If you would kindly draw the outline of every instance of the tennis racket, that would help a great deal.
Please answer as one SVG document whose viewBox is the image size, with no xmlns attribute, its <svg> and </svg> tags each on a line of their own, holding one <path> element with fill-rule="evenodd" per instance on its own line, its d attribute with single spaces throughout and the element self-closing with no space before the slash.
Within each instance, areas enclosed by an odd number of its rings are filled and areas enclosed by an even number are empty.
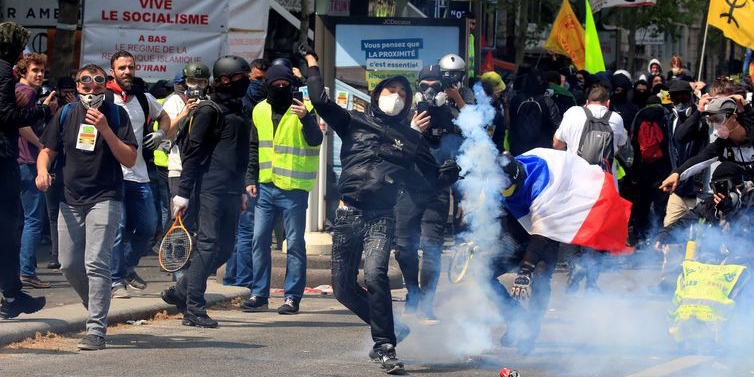
<svg viewBox="0 0 754 377">
<path fill-rule="evenodd" d="M 178 215 L 175 219 L 173 224 L 164 237 L 162 241 L 158 252 L 160 265 L 163 270 L 167 272 L 176 272 L 185 266 L 189 259 L 192 248 L 192 241 L 188 231 L 183 225 L 181 215 Z"/>
</svg>

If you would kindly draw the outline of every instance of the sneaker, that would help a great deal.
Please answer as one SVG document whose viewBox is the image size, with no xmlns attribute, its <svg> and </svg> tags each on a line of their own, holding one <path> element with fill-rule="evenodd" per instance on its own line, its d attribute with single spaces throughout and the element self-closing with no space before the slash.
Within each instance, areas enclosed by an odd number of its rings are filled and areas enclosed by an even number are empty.
<svg viewBox="0 0 754 377">
<path fill-rule="evenodd" d="M 131 297 L 127 290 L 125 285 L 123 284 L 118 284 L 112 288 L 112 298 L 118 298 L 127 299 Z"/>
<path fill-rule="evenodd" d="M 49 269 L 57 270 L 60 269 L 61 266 L 59 262 L 55 261 L 51 261 L 45 266 Z"/>
<path fill-rule="evenodd" d="M 178 294 L 175 287 L 173 286 L 161 292 L 161 297 L 163 301 L 167 303 L 176 306 L 179 313 L 186 313 L 186 305 L 185 300 L 182 300 Z"/>
<path fill-rule="evenodd" d="M 299 305 L 294 299 L 290 298 L 286 298 L 283 305 L 281 305 L 278 309 L 278 314 L 283 315 L 290 315 L 297 314 L 299 311 Z"/>
<path fill-rule="evenodd" d="M 394 330 L 396 337 L 396 344 L 400 344 L 403 341 L 409 336 L 411 332 L 410 328 L 406 325 L 397 321 L 394 326 Z M 368 357 L 373 361 L 379 361 L 379 356 L 373 347 L 369 352 Z"/>
<path fill-rule="evenodd" d="M 252 296 L 250 298 L 243 301 L 240 305 L 240 310 L 243 312 L 257 312 L 262 311 L 268 308 L 268 298 L 264 297 Z"/>
<path fill-rule="evenodd" d="M 24 292 L 20 292 L 12 303 L 9 303 L 4 297 L 0 302 L 0 318 L 7 319 L 15 318 L 22 313 L 29 314 L 39 311 L 45 306 L 46 302 L 45 297 L 32 297 Z"/>
<path fill-rule="evenodd" d="M 430 326 L 439 324 L 439 320 L 437 318 L 431 311 L 427 312 L 422 312 L 418 313 L 417 318 L 419 322 L 420 323 L 426 325 L 431 325 Z"/>
<path fill-rule="evenodd" d="M 143 290 L 147 288 L 147 283 L 134 271 L 127 274 L 124 278 L 125 283 L 129 286 L 135 289 L 139 290 Z"/>
<path fill-rule="evenodd" d="M 383 371 L 388 374 L 399 374 L 404 372 L 404 364 L 400 361 L 396 355 L 395 347 L 391 344 L 384 344 L 375 350 L 377 354 L 379 360 Z"/>
<path fill-rule="evenodd" d="M 20 280 L 24 286 L 39 289 L 43 289 L 51 287 L 50 283 L 42 281 L 35 275 L 33 276 L 25 276 L 20 276 Z"/>
<path fill-rule="evenodd" d="M 100 350 L 105 349 L 106 345 L 105 338 L 94 334 L 88 334 L 83 338 L 82 338 L 78 344 L 78 350 L 89 351 Z"/>
<path fill-rule="evenodd" d="M 193 326 L 203 328 L 218 328 L 218 322 L 209 317 L 207 314 L 195 315 L 189 312 L 185 312 L 183 316 L 182 323 L 183 326 Z"/>
</svg>

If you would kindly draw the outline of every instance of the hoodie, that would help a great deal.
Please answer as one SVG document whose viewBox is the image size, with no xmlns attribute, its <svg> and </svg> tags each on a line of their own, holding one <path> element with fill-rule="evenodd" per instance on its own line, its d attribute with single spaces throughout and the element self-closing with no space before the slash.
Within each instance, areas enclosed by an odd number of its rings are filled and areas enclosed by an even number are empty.
<svg viewBox="0 0 754 377">
<path fill-rule="evenodd" d="M 651 68 L 653 64 L 657 64 L 659 68 L 659 70 L 658 74 L 661 75 L 662 75 L 663 69 L 661 64 L 659 60 L 657 59 L 651 59 L 647 67 L 647 77 L 655 75 L 652 72 Z"/>
<path fill-rule="evenodd" d="M 632 89 L 631 81 L 624 75 L 619 74 L 617 75 L 613 75 L 610 79 L 610 83 L 613 88 L 613 93 L 611 96 L 611 104 L 612 110 L 618 113 L 622 117 L 624 126 L 629 129 L 631 123 L 639 109 L 635 104 L 629 101 L 629 96 Z M 615 93 L 615 89 L 621 88 L 622 92 L 619 94 Z"/>
<path fill-rule="evenodd" d="M 421 134 L 410 127 L 409 117 L 412 94 L 410 83 L 404 76 L 397 76 L 385 79 L 376 86 L 371 96 L 371 106 L 367 113 L 344 109 L 332 101 L 325 93 L 323 80 L 317 67 L 310 67 L 308 85 L 311 101 L 318 115 L 335 131 L 342 141 L 341 154 L 342 173 L 338 185 L 339 198 L 347 205 L 363 210 L 391 211 L 397 200 L 399 187 L 410 179 L 420 178 L 437 187 L 447 186 L 453 183 L 454 177 L 439 172 L 439 167 L 430 152 L 428 144 Z M 378 99 L 383 88 L 395 82 L 401 83 L 406 90 L 405 105 L 401 112 L 394 116 L 388 116 L 378 108 Z M 418 178 L 414 172 L 419 172 Z"/>
</svg>

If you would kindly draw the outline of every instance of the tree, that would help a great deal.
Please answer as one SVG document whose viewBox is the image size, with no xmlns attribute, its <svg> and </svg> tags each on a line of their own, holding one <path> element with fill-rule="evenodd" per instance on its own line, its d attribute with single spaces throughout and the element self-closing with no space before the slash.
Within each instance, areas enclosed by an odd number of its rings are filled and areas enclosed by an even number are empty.
<svg viewBox="0 0 754 377">
<path fill-rule="evenodd" d="M 55 35 L 55 41 L 54 58 L 50 65 L 50 70 L 51 82 L 56 83 L 58 78 L 69 75 L 73 67 L 75 39 L 75 35 L 79 19 L 79 11 L 80 7 L 79 0 L 58 0 L 59 15 Z"/>
<path fill-rule="evenodd" d="M 603 17 L 606 22 L 620 26 L 626 29 L 628 33 L 629 52 L 628 50 L 630 72 L 638 71 L 636 55 L 637 44 L 636 37 L 636 31 L 643 28 L 654 27 L 657 33 L 665 33 L 674 38 L 678 37 L 680 25 L 690 25 L 696 22 L 702 14 L 706 13 L 709 0 L 657 0 L 656 5 L 652 6 L 621 8 L 605 8 Z"/>
</svg>

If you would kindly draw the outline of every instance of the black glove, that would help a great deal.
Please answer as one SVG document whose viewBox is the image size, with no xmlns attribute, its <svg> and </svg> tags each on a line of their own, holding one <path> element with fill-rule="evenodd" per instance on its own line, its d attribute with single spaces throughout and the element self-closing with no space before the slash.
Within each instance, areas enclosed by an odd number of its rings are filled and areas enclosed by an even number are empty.
<svg viewBox="0 0 754 377">
<path fill-rule="evenodd" d="M 457 164 L 455 160 L 449 159 L 444 162 L 438 169 L 438 173 L 444 176 L 451 183 L 456 182 L 459 178 L 460 173 L 462 168 Z"/>
<path fill-rule="evenodd" d="M 515 299 L 524 301 L 529 299 L 531 295 L 531 291 L 532 277 L 534 270 L 534 266 L 528 263 L 524 262 L 520 269 L 518 274 L 513 283 L 511 290 L 511 296 Z"/>
<path fill-rule="evenodd" d="M 294 45 L 293 51 L 294 55 L 304 60 L 307 55 L 311 55 L 318 60 L 318 57 L 315 51 L 311 46 L 306 43 L 300 43 L 296 42 Z"/>
</svg>

